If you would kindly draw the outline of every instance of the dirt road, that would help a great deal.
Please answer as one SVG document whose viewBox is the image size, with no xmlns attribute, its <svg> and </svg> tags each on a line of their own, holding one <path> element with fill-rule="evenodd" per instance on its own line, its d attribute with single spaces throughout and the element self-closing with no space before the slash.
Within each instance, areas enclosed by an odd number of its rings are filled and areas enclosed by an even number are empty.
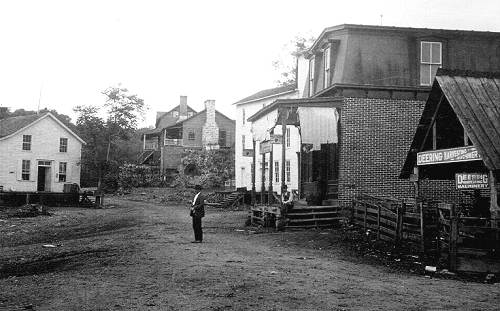
<svg viewBox="0 0 500 311">
<path fill-rule="evenodd" d="M 246 213 L 209 210 L 204 220 L 204 244 L 191 244 L 192 232 L 187 210 L 180 206 L 171 206 L 116 200 L 114 208 L 95 210 L 61 208 L 53 210 L 55 216 L 32 219 L 0 219 L 0 310 L 24 309 L 45 310 L 497 310 L 500 302 L 500 286 L 432 278 L 396 271 L 383 265 L 368 264 L 336 245 L 333 231 L 260 233 L 244 227 Z M 57 247 L 42 247 L 50 243 Z"/>
</svg>

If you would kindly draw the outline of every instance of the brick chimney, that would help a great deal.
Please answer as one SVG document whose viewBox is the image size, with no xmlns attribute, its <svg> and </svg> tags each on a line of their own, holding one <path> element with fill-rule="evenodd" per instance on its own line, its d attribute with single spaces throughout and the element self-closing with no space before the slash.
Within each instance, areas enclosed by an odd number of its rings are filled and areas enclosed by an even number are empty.
<svg viewBox="0 0 500 311">
<path fill-rule="evenodd" d="M 179 114 L 180 117 L 182 117 L 186 118 L 187 116 L 187 96 L 180 96 Z"/>
<path fill-rule="evenodd" d="M 215 149 L 219 149 L 219 129 L 216 123 L 215 118 L 215 100 L 205 100 L 206 116 L 206 121 L 203 127 L 202 132 L 202 143 L 204 148 L 208 150 Z"/>
</svg>

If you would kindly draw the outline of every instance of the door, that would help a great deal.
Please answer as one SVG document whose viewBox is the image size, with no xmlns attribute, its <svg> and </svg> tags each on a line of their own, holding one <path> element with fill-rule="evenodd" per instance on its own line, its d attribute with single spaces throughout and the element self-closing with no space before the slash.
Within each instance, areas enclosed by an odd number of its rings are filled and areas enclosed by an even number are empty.
<svg viewBox="0 0 500 311">
<path fill-rule="evenodd" d="M 38 161 L 38 166 L 37 187 L 37 191 L 50 191 L 51 189 L 51 161 Z"/>
<path fill-rule="evenodd" d="M 46 178 L 45 174 L 46 172 L 45 167 L 41 166 L 38 166 L 38 170 L 37 187 L 37 191 L 45 191 L 45 182 Z"/>
</svg>

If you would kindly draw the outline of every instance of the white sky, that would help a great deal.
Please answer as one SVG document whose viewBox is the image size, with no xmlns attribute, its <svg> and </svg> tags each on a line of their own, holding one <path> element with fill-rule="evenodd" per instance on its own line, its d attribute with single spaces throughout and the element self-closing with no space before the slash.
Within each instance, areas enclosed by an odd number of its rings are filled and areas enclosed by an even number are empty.
<svg viewBox="0 0 500 311">
<path fill-rule="evenodd" d="M 275 86 L 274 81 L 279 78 L 271 63 L 283 54 L 283 46 L 298 34 L 318 36 L 325 27 L 346 23 L 379 25 L 383 13 L 383 25 L 493 31 L 500 31 L 500 0 L 426 0 L 362 1 L 356 0 L 260 1 L 185 0 L 171 1 L 46 1 L 0 0 L 0 87 L 2 91 L 0 105 L 16 109 L 37 110 L 41 90 L 41 108 L 55 109 L 74 118 L 73 106 L 86 104 L 101 105 L 104 99 L 100 92 L 110 86 L 121 85 L 143 98 L 150 109 L 142 126 L 154 125 L 155 112 L 169 110 L 178 104 L 180 95 L 188 95 L 188 105 L 199 111 L 205 99 L 216 99 L 216 109 L 234 118 L 232 103 L 257 91 Z"/>
</svg>

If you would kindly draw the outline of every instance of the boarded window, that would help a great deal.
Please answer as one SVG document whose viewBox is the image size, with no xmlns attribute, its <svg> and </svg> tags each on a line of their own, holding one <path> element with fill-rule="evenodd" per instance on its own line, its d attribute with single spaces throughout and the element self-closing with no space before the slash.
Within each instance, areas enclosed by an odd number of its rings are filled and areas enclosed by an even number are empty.
<svg viewBox="0 0 500 311">
<path fill-rule="evenodd" d="M 32 135 L 23 135 L 22 151 L 23 150 L 31 150 Z"/>
<path fill-rule="evenodd" d="M 59 151 L 62 152 L 67 152 L 68 143 L 68 139 L 66 138 L 60 138 L 60 144 Z"/>
<path fill-rule="evenodd" d="M 309 60 L 309 96 L 312 96 L 314 93 L 314 87 L 315 69 L 315 61 L 314 57 Z"/>
<path fill-rule="evenodd" d="M 59 182 L 66 182 L 67 176 L 67 162 L 60 162 L 59 165 Z"/>
<path fill-rule="evenodd" d="M 331 52 L 331 48 L 329 47 L 325 49 L 323 54 L 324 74 L 324 83 L 323 87 L 326 88 L 330 85 L 330 66 Z"/>
<path fill-rule="evenodd" d="M 227 141 L 227 134 L 226 130 L 221 130 L 220 128 L 219 133 L 219 146 L 222 147 L 226 147 Z"/>
<path fill-rule="evenodd" d="M 30 180 L 30 160 L 22 160 L 22 180 L 26 180 L 26 181 Z"/>
</svg>

